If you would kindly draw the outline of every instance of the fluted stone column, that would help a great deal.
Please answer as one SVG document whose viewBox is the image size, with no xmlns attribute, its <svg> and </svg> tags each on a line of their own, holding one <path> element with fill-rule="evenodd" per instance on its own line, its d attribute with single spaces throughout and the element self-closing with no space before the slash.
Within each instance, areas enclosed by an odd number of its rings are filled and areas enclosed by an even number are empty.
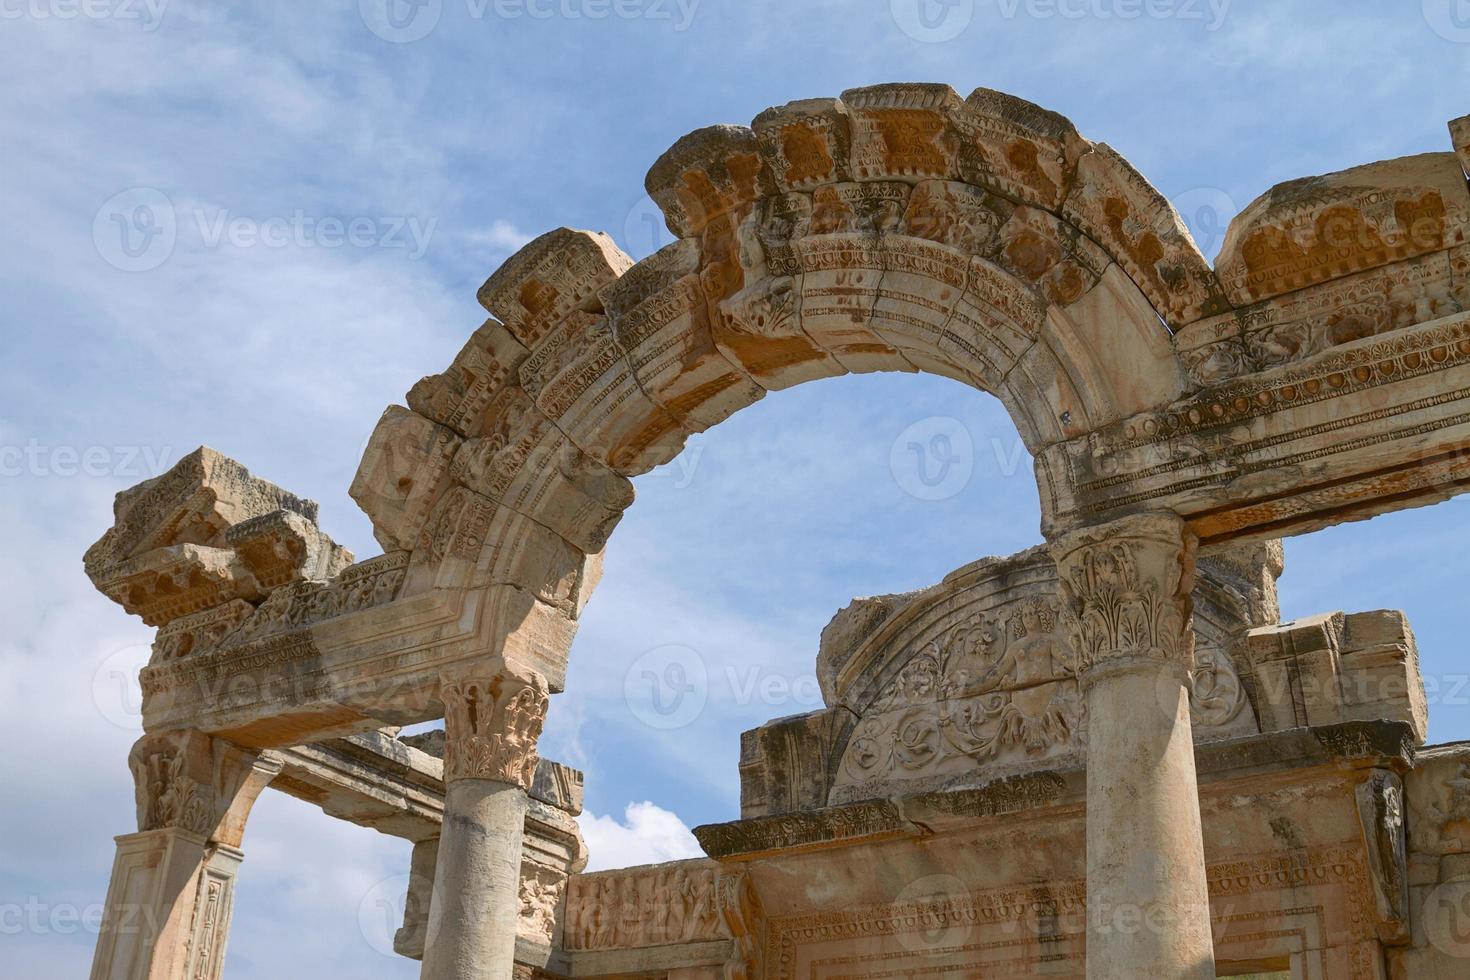
<svg viewBox="0 0 1470 980">
<path fill-rule="evenodd" d="M 1087 976 L 1092 980 L 1144 977 L 1154 980 L 1207 979 L 1215 975 L 1190 712 L 1189 682 L 1193 663 L 1192 595 L 1196 541 L 1176 514 L 1135 516 L 1065 535 L 1052 544 L 1088 711 L 1087 831 Z"/>
<path fill-rule="evenodd" d="M 231 917 L 235 876 L 243 855 L 239 848 L 248 814 L 260 792 L 281 769 L 281 762 L 193 730 L 144 735 L 133 747 L 129 761 L 134 776 L 139 832 L 118 837 L 116 854 L 91 975 L 92 980 L 218 980 L 221 976 Z"/>
<path fill-rule="evenodd" d="M 549 702 L 546 682 L 538 673 L 502 667 L 473 677 L 445 681 L 441 695 L 445 708 L 445 805 L 421 976 L 429 980 L 505 980 L 512 977 L 520 906 L 519 885 L 527 796 L 537 764 L 536 746 Z"/>
</svg>

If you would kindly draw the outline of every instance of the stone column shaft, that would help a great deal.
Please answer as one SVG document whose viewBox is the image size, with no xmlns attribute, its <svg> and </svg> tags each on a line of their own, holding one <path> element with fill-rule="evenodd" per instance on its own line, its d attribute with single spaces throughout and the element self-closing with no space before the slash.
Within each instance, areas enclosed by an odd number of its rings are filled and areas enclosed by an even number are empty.
<svg viewBox="0 0 1470 980">
<path fill-rule="evenodd" d="M 1066 535 L 1052 544 L 1088 712 L 1087 831 L 1087 974 L 1090 980 L 1148 977 L 1158 980 L 1212 980 L 1215 973 L 1190 710 L 1190 671 L 1193 666 L 1192 591 L 1194 576 L 1194 541 L 1180 518 L 1170 515 L 1142 515 Z"/>
<path fill-rule="evenodd" d="M 515 672 L 502 665 L 496 672 L 475 679 L 445 682 L 442 695 L 445 707 L 445 815 L 439 845 L 421 977 L 427 980 L 503 980 L 513 975 L 520 902 L 520 875 L 527 796 L 537 763 L 536 746 L 549 702 L 545 679 L 533 672 Z"/>
</svg>

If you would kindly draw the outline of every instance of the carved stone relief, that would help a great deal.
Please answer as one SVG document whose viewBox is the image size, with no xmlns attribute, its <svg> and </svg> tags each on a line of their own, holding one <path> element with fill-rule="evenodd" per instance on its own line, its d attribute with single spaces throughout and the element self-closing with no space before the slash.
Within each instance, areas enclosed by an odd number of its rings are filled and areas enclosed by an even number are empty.
<svg viewBox="0 0 1470 980">
<path fill-rule="evenodd" d="M 516 785 L 530 791 L 539 760 L 536 749 L 550 698 L 544 678 L 533 671 L 502 671 L 488 677 L 446 681 L 441 694 L 445 709 L 444 779 L 448 782 L 460 779 L 487 779 Z"/>
<path fill-rule="evenodd" d="M 722 912 L 721 870 L 709 862 L 683 862 L 674 864 L 573 876 L 568 881 L 565 945 L 568 950 L 581 951 L 640 948 L 680 944 L 730 938 L 730 928 Z"/>
</svg>

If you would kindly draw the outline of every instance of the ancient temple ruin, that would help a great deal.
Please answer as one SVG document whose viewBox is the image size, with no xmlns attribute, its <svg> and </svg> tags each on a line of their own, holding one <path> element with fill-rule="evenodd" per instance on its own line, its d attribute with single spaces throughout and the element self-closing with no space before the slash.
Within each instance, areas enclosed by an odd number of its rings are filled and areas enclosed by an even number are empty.
<svg viewBox="0 0 1470 980">
<path fill-rule="evenodd" d="M 1109 146 L 1084 139 L 1065 118 L 999 92 L 900 83 L 799 102 L 683 138 L 654 165 L 646 183 L 678 241 L 636 264 L 605 235 L 561 229 L 535 240 L 493 274 L 479 294 L 489 318 L 444 373 L 420 381 L 381 418 L 351 489 L 385 553 L 359 563 L 317 527 L 316 507 L 207 449 L 117 498 L 116 523 L 85 557 L 97 588 L 159 630 L 143 679 L 145 732 L 129 758 L 137 788 L 137 832 L 120 837 L 93 978 L 219 978 L 243 833 L 252 802 L 269 786 L 414 844 L 407 913 L 394 945 L 433 978 L 577 977 L 751 980 L 1014 977 L 1460 978 L 1470 974 L 1470 745 L 1426 746 L 1427 706 L 1412 629 L 1401 613 L 1347 610 L 1282 624 L 1276 596 L 1283 537 L 1450 498 L 1470 484 L 1470 116 L 1452 123 L 1446 150 L 1277 185 L 1238 215 L 1212 268 L 1167 202 Z M 998 396 L 1034 458 L 1046 545 L 1019 555 L 978 561 L 913 594 L 855 600 L 824 630 L 816 663 L 825 707 L 742 736 L 739 819 L 695 831 L 706 858 L 589 875 L 577 824 L 583 775 L 537 756 L 536 743 L 611 531 L 634 497 L 629 479 L 673 458 L 687 440 L 770 392 L 811 380 L 871 371 L 932 371 Z M 399 727 L 442 718 L 444 734 L 396 738 Z"/>
</svg>

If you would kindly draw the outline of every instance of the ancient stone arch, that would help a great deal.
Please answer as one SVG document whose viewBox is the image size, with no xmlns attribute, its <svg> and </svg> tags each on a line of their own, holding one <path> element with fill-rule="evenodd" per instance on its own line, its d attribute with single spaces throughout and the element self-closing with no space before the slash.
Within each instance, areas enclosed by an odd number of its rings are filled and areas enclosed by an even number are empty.
<svg viewBox="0 0 1470 980">
<path fill-rule="evenodd" d="M 444 373 L 422 380 L 380 419 L 350 492 L 370 517 L 385 555 L 357 563 L 316 528 L 314 507 L 205 449 L 117 500 L 117 524 L 86 556 L 101 590 L 161 628 L 154 660 L 143 673 L 148 733 L 191 732 L 259 752 L 449 715 L 448 809 L 510 835 L 535 774 L 534 745 L 547 692 L 560 691 L 577 619 L 595 586 L 606 539 L 633 498 L 631 478 L 675 457 L 687 439 L 777 389 L 847 373 L 926 370 L 997 395 L 1033 456 L 1048 548 L 1038 559 L 1054 590 L 1043 633 L 1061 632 L 1088 711 L 1088 901 L 1164 908 L 1176 926 L 1163 938 L 1089 932 L 1089 975 L 1214 976 L 1191 733 L 1195 557 L 1451 496 L 1470 478 L 1470 189 L 1470 124 L 1452 123 L 1453 149 L 1276 186 L 1235 219 L 1213 268 L 1199 252 L 1171 205 L 1106 144 L 1089 142 L 1063 116 L 985 88 L 963 99 L 945 85 L 893 84 L 767 110 L 748 127 L 716 126 L 684 137 L 651 168 L 646 185 L 678 240 L 635 263 L 605 235 L 559 228 L 532 242 L 491 275 L 478 296 L 490 315 Z M 510 968 L 517 855 L 489 856 L 481 838 L 439 867 L 475 867 L 432 912 L 426 976 L 466 976 Z M 1137 837 L 1120 838 L 1109 825 L 1150 829 L 1151 858 L 1172 868 L 1166 884 L 1138 864 Z M 853 681 L 874 694 L 885 669 L 879 657 Z M 1135 706 L 1160 700 L 1176 705 L 1141 721 Z"/>
</svg>

